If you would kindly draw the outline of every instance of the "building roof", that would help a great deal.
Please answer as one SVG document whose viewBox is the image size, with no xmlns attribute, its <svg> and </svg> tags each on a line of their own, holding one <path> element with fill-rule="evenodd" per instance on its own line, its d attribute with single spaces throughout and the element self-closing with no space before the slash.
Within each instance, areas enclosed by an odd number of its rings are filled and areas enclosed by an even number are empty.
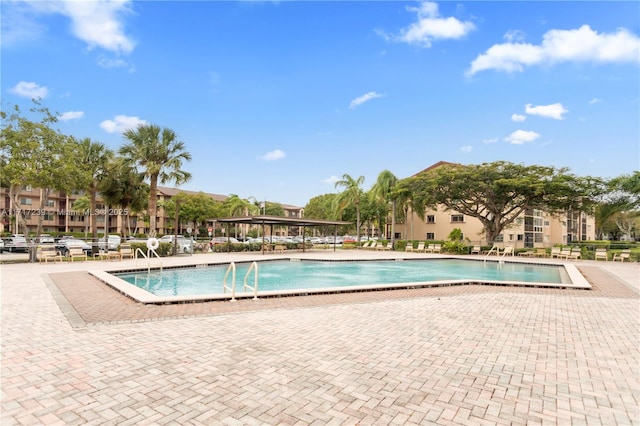
<svg viewBox="0 0 640 426">
<path fill-rule="evenodd" d="M 277 216 L 261 215 L 259 216 L 242 216 L 238 217 L 216 218 L 215 221 L 221 223 L 253 224 L 254 225 L 271 225 L 304 226 L 316 226 L 339 225 L 350 225 L 352 222 L 302 218 L 297 218 Z"/>
<path fill-rule="evenodd" d="M 175 196 L 180 193 L 184 193 L 194 195 L 200 193 L 207 195 L 214 199 L 215 201 L 219 201 L 223 202 L 228 198 L 226 195 L 207 193 L 203 191 L 194 191 L 177 188 L 173 188 L 161 186 L 157 187 L 158 192 L 164 195 L 171 197 Z"/>
<path fill-rule="evenodd" d="M 194 194 L 203 193 L 211 197 L 216 201 L 224 202 L 228 197 L 227 195 L 208 193 L 201 191 L 183 190 L 185 189 L 167 187 L 161 186 L 157 187 L 158 192 L 170 197 L 172 197 L 182 192 L 188 194 Z M 283 209 L 288 210 L 302 210 L 303 207 L 280 203 L 273 203 L 281 205 Z"/>
<path fill-rule="evenodd" d="M 413 177 L 418 175 L 432 170 L 442 166 L 449 165 L 454 166 L 458 166 L 461 164 L 459 163 L 455 163 L 444 161 L 438 161 L 430 166 L 416 173 L 411 177 Z"/>
</svg>

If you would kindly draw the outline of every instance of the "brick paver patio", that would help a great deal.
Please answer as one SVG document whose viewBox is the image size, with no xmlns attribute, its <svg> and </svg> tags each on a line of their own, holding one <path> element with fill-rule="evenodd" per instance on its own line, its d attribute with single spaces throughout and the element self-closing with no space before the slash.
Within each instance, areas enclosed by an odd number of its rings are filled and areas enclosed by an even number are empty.
<svg viewBox="0 0 640 426">
<path fill-rule="evenodd" d="M 620 276 L 637 277 L 638 264 L 612 267 L 584 261 L 579 266 L 594 288 L 590 291 L 470 286 L 241 301 L 151 306 L 140 305 L 88 277 L 84 269 L 113 266 L 105 262 L 45 265 L 1 265 L 2 300 L 2 425 L 81 424 L 203 424 L 207 425 L 336 424 L 352 425 L 411 424 L 567 424 L 640 425 L 640 299 L 637 284 Z"/>
</svg>

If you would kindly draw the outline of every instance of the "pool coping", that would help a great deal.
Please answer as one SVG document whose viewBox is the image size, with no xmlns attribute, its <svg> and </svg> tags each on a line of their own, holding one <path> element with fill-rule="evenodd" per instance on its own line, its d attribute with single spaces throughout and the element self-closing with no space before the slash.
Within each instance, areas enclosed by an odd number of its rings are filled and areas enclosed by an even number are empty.
<svg viewBox="0 0 640 426">
<path fill-rule="evenodd" d="M 526 264 L 541 266 L 563 267 L 572 283 L 557 283 L 487 280 L 466 279 L 454 280 L 441 280 L 433 281 L 336 287 L 269 291 L 258 291 L 257 298 L 304 296 L 323 294 L 329 294 L 423 288 L 468 285 L 479 285 L 544 288 L 584 290 L 589 290 L 593 288 L 579 271 L 576 266 L 570 263 L 556 263 L 528 262 L 520 260 L 492 259 L 470 259 L 462 257 L 438 257 L 442 259 L 461 259 L 469 261 L 475 261 Z M 253 293 L 247 293 L 243 292 L 189 296 L 157 296 L 150 293 L 113 275 L 114 273 L 150 270 L 159 270 L 160 267 L 136 268 L 105 270 L 88 270 L 89 274 L 126 296 L 142 304 L 168 304 L 219 301 L 231 301 L 239 299 L 248 299 L 257 297 Z M 168 267 L 162 269 L 173 269 L 196 268 L 229 264 L 229 262 L 213 262 L 209 263 L 194 263 Z M 290 260 L 299 261 L 299 258 L 283 256 L 262 261 L 269 262 L 280 260 Z M 418 260 L 414 258 L 381 258 L 376 260 L 387 260 L 391 261 Z M 339 259 L 334 259 L 330 261 L 343 261 Z M 354 259 L 344 259 L 344 261 L 352 261 Z M 251 261 L 235 263 L 252 263 Z"/>
</svg>

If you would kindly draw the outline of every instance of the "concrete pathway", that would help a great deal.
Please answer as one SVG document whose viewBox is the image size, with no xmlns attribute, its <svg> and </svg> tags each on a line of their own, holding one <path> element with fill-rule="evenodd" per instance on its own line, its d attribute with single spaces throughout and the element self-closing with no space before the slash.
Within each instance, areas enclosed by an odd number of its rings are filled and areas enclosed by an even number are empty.
<svg viewBox="0 0 640 426">
<path fill-rule="evenodd" d="M 403 295 L 401 291 L 318 302 L 285 300 L 249 309 L 211 308 L 208 313 L 175 317 L 103 322 L 73 322 L 73 311 L 48 274 L 114 267 L 110 262 L 83 262 L 44 265 L 24 264 L 0 265 L 2 338 L 1 425 L 44 425 L 130 425 L 198 424 L 209 425 L 310 425 L 557 424 L 640 425 L 640 278 L 638 264 L 578 262 L 587 271 L 595 292 L 517 289 L 458 288 L 454 291 Z M 249 258 L 245 255 L 212 254 L 166 260 L 166 264 Z M 350 257 L 370 257 L 378 254 L 352 251 Z M 333 258 L 345 253 L 308 254 Z M 134 261 L 124 261 L 117 266 L 135 265 Z M 137 305 L 139 312 L 149 308 Z"/>
</svg>

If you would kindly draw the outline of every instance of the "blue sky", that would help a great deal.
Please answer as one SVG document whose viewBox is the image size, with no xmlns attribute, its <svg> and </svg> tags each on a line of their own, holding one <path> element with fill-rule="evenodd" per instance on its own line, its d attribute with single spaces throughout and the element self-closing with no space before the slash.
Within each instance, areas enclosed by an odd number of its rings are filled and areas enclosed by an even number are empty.
<svg viewBox="0 0 640 426">
<path fill-rule="evenodd" d="M 125 143 L 121 132 L 144 122 L 174 129 L 194 158 L 183 166 L 194 178 L 181 188 L 303 206 L 314 196 L 339 191 L 334 182 L 345 174 L 365 177 L 364 189 L 368 189 L 385 168 L 403 179 L 441 160 L 469 164 L 504 160 L 518 163 L 569 167 L 574 174 L 610 177 L 640 169 L 640 2 L 526 2 L 282 1 L 276 2 L 160 1 L 120 2 L 2 1 L 2 103 L 28 107 L 32 97 L 42 97 L 44 105 L 60 114 L 59 130 L 79 138 L 89 137 L 114 149 Z"/>
</svg>

